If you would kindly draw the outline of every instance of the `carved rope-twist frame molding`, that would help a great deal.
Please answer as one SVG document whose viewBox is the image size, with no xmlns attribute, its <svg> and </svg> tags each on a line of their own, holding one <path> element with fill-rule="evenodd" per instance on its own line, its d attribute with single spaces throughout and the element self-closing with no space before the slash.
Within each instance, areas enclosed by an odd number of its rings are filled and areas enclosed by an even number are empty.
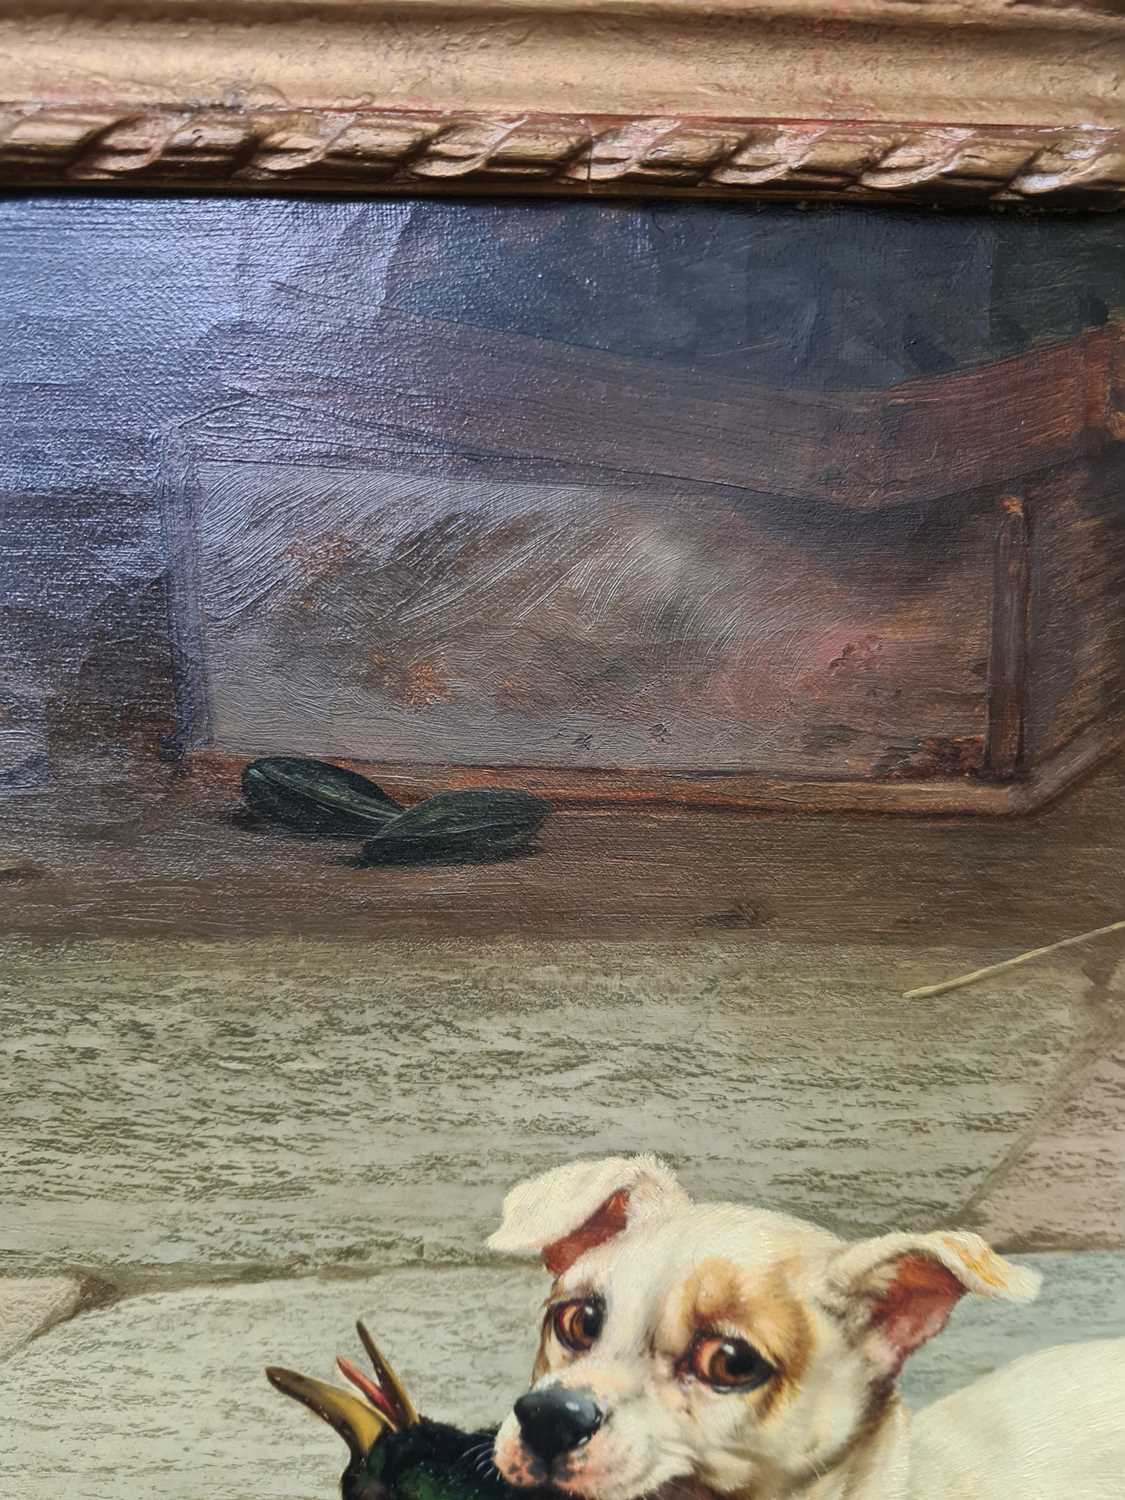
<svg viewBox="0 0 1125 1500">
<path fill-rule="evenodd" d="M 1125 64 L 1125 17 L 1117 0 L 704 0 L 0 0 L 0 181 L 15 186 L 188 188 L 204 191 L 393 191 L 807 198 L 1114 207 L 1125 201 L 1125 113 L 1119 83 Z"/>
<path fill-rule="evenodd" d="M 234 108 L 108 110 L 44 105 L 0 108 L 0 177 L 9 182 L 46 186 L 178 186 L 236 190 L 465 190 L 599 194 L 653 192 L 663 195 L 830 197 L 843 199 L 1023 202 L 1118 208 L 1125 199 L 1125 130 L 1109 127 L 1029 128 L 669 117 L 582 116 L 542 113 L 513 116 L 438 111 Z"/>
</svg>

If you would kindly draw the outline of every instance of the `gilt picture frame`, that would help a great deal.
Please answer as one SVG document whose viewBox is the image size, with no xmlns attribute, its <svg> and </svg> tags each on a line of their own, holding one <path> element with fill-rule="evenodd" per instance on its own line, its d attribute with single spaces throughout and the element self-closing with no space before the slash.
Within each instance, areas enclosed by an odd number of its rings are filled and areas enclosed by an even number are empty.
<svg viewBox="0 0 1125 1500">
<path fill-rule="evenodd" d="M 1012 202 L 1061 208 L 1114 205 L 1125 179 L 1120 108 L 1112 82 L 1124 43 L 1116 7 L 1095 1 L 1015 7 L 993 0 L 908 10 L 890 0 L 851 0 L 843 7 L 816 0 L 526 0 L 369 3 L 335 0 L 296 7 L 268 0 L 237 0 L 219 10 L 180 0 L 170 6 L 11 7 L 0 20 L 5 47 L 0 179 L 14 184 L 157 187 L 210 191 L 426 192 L 816 198 L 960 205 Z"/>
</svg>

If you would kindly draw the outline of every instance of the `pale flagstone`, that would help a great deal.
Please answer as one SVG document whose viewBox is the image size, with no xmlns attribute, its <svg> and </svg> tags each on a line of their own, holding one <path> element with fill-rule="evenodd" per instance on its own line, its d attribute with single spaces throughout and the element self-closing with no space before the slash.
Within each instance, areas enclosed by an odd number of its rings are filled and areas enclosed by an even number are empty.
<svg viewBox="0 0 1125 1500">
<path fill-rule="evenodd" d="M 72 1316 L 82 1304 L 84 1293 L 84 1282 L 78 1278 L 62 1276 L 0 1278 L 0 1360 L 6 1359 L 38 1335 Z"/>
<path fill-rule="evenodd" d="M 924 1004 L 901 1000 L 908 985 L 964 967 L 964 956 L 936 950 L 755 944 L 432 944 L 342 941 L 277 942 L 269 937 L 240 943 L 77 941 L 52 947 L 8 942 L 0 991 L 0 1047 L 6 1149 L 0 1162 L 0 1247 L 12 1272 L 84 1264 L 129 1287 L 145 1276 L 282 1271 L 476 1258 L 512 1182 L 575 1155 L 654 1149 L 681 1166 L 690 1189 L 792 1211 L 849 1234 L 949 1223 L 1036 1117 L 1072 1037 L 1072 1007 L 1086 985 L 1079 968 L 1060 960 Z"/>
<path fill-rule="evenodd" d="M 1125 1046 L 1096 1061 L 1072 1099 L 1067 1100 L 1026 1151 L 976 1207 L 975 1221 L 986 1236 L 1001 1236 L 1027 1247 L 1081 1245 L 1107 1248 L 1125 1246 Z"/>
<path fill-rule="evenodd" d="M 282 1281 L 142 1295 L 82 1316 L 28 1347 L 5 1366 L 0 1387 L 0 1492 L 30 1500 L 56 1500 L 61 1493 L 104 1500 L 331 1500 L 346 1457 L 344 1446 L 329 1429 L 267 1385 L 262 1368 L 274 1362 L 331 1380 L 336 1350 L 363 1361 L 352 1323 L 362 1313 L 423 1412 L 471 1426 L 497 1420 L 527 1383 L 546 1278 L 535 1268 L 510 1269 L 406 1270 L 371 1278 Z M 912 1405 L 922 1405 L 1022 1353 L 1062 1341 L 1125 1333 L 1125 1256 L 1094 1254 L 1030 1257 L 1048 1276 L 1042 1301 L 1025 1309 L 965 1300 L 945 1333 L 913 1361 L 904 1383 Z"/>
<path fill-rule="evenodd" d="M 535 1350 L 544 1279 L 537 1267 L 507 1270 L 399 1271 L 380 1278 L 269 1282 L 140 1296 L 82 1317 L 7 1364 L 0 1385 L 0 1494 L 47 1500 L 69 1493 L 95 1500 L 332 1500 L 346 1457 L 345 1447 L 330 1429 L 269 1386 L 262 1371 L 273 1363 L 344 1384 L 332 1367 L 336 1351 L 365 1363 L 353 1323 L 361 1314 L 425 1414 L 473 1425 L 498 1417 L 525 1385 Z"/>
</svg>

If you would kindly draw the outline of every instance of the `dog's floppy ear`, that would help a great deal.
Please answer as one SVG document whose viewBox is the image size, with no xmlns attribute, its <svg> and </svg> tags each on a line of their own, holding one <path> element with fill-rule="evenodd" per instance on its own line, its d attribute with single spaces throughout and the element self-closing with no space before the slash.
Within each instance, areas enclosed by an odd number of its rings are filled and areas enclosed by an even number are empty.
<svg viewBox="0 0 1125 1500">
<path fill-rule="evenodd" d="M 660 1215 L 687 1204 L 689 1199 L 668 1167 L 654 1156 L 643 1155 L 630 1158 L 618 1157 L 567 1164 L 518 1185 L 505 1197 L 501 1227 L 487 1242 L 492 1249 L 515 1253 L 538 1252 L 552 1275 L 561 1275 L 584 1253 L 648 1217 Z"/>
<path fill-rule="evenodd" d="M 965 1293 L 1017 1302 L 1030 1301 L 1037 1296 L 1042 1277 L 1037 1272 L 1011 1264 L 993 1251 L 980 1236 L 965 1232 L 939 1232 L 928 1234 L 897 1233 L 854 1244 L 834 1256 L 829 1268 L 829 1282 L 834 1292 L 847 1298 L 847 1320 L 859 1330 L 866 1353 L 885 1373 L 897 1375 L 908 1355 L 943 1329 L 954 1307 Z"/>
</svg>

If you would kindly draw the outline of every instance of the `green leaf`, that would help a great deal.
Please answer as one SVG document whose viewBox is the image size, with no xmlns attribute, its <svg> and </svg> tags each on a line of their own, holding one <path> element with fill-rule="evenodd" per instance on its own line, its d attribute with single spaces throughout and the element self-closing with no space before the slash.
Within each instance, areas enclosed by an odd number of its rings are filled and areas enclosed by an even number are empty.
<svg viewBox="0 0 1125 1500">
<path fill-rule="evenodd" d="M 442 792 L 388 822 L 379 834 L 363 845 L 362 862 L 373 865 L 432 862 L 466 863 L 499 860 L 530 849 L 537 832 L 551 811 L 549 803 L 522 791 L 495 789 Z"/>
<path fill-rule="evenodd" d="M 259 759 L 244 768 L 241 791 L 248 806 L 259 815 L 305 835 L 325 837 L 362 837 L 372 834 L 403 811 L 400 805 L 375 783 L 357 773 L 314 759 L 278 756 Z"/>
</svg>

